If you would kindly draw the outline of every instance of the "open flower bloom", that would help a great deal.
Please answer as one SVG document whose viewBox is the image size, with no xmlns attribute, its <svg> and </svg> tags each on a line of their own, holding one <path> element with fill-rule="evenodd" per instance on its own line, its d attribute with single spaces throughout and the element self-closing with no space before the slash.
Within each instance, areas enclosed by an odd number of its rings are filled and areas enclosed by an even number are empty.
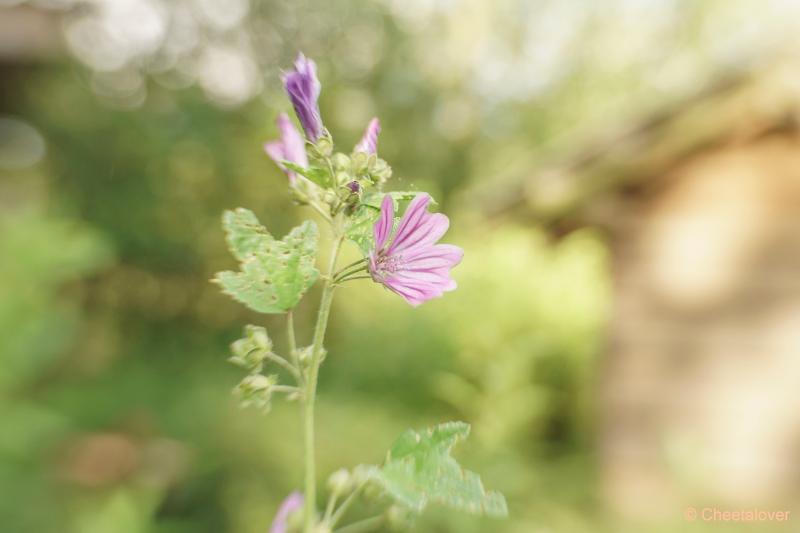
<svg viewBox="0 0 800 533">
<path fill-rule="evenodd" d="M 362 152 L 370 155 L 377 153 L 377 146 L 378 136 L 381 130 L 380 123 L 377 118 L 373 118 L 369 123 L 361 140 L 354 148 L 354 152 Z"/>
<path fill-rule="evenodd" d="M 298 130 L 294 126 L 286 113 L 281 113 L 277 119 L 277 123 L 281 137 L 279 140 L 265 143 L 264 148 L 266 152 L 287 175 L 292 184 L 296 179 L 296 174 L 284 166 L 282 162 L 287 161 L 291 162 L 303 167 L 308 167 L 308 161 L 304 141 Z"/>
<path fill-rule="evenodd" d="M 431 197 L 424 193 L 417 195 L 410 203 L 398 226 L 393 238 L 391 236 L 394 219 L 394 205 L 390 194 L 385 196 L 381 206 L 381 215 L 374 227 L 375 248 L 370 253 L 368 266 L 371 277 L 377 282 L 403 297 L 411 306 L 417 306 L 430 299 L 440 297 L 444 292 L 453 290 L 458 286 L 450 276 L 450 270 L 460 262 L 463 256 L 463 250 L 457 246 L 445 244 L 435 244 L 449 228 L 449 219 L 443 214 L 426 212 Z"/>
<path fill-rule="evenodd" d="M 270 528 L 269 533 L 286 533 L 288 530 L 288 521 L 291 515 L 302 507 L 304 503 L 304 497 L 300 492 L 294 491 L 284 500 L 279 508 L 274 520 Z"/>
<path fill-rule="evenodd" d="M 321 86 L 317 76 L 315 63 L 300 53 L 295 62 L 295 70 L 283 74 L 282 79 L 286 91 L 309 141 L 316 144 L 324 130 L 318 106 L 318 98 L 321 90 Z"/>
</svg>

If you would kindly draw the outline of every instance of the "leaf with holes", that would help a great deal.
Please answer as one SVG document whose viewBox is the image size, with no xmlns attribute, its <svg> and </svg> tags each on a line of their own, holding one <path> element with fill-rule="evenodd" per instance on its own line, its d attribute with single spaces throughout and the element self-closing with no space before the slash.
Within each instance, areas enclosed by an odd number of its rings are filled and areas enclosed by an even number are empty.
<svg viewBox="0 0 800 533">
<path fill-rule="evenodd" d="M 222 219 L 230 251 L 241 263 L 241 270 L 237 272 L 227 271 L 218 273 L 213 281 L 220 285 L 224 292 L 253 310 L 263 313 L 283 313 L 295 307 L 304 294 L 318 278 L 319 272 L 315 266 L 317 247 L 318 231 L 313 222 L 307 221 L 295 228 L 281 240 L 275 240 L 258 221 L 254 214 L 248 210 L 240 208 L 234 211 L 226 211 Z"/>
<path fill-rule="evenodd" d="M 409 430 L 395 441 L 383 466 L 370 468 L 370 478 L 375 481 L 398 502 L 419 513 L 430 503 L 436 503 L 474 514 L 483 514 L 496 517 L 507 517 L 507 504 L 502 494 L 485 490 L 478 475 L 462 468 L 450 454 L 454 445 L 468 436 L 471 426 L 462 422 L 448 422 L 421 432 Z"/>
<path fill-rule="evenodd" d="M 345 231 L 346 237 L 358 247 L 364 256 L 368 255 L 374 244 L 373 228 L 380 215 L 381 204 L 385 195 L 389 194 L 394 201 L 395 212 L 398 212 L 400 202 L 410 201 L 419 193 L 411 191 L 395 191 L 387 193 L 378 192 L 366 193 L 348 222 Z M 437 205 L 433 199 L 432 204 Z"/>
</svg>

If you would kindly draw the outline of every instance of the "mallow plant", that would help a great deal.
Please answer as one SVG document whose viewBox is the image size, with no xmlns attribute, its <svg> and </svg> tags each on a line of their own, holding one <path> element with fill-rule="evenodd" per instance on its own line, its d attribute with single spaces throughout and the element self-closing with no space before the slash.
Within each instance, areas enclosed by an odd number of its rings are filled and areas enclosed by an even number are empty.
<svg viewBox="0 0 800 533">
<path fill-rule="evenodd" d="M 227 295 L 258 313 L 286 314 L 287 346 L 278 351 L 264 327 L 247 325 L 243 337 L 232 344 L 232 361 L 247 373 L 234 390 L 242 405 L 267 412 L 276 394 L 299 403 L 304 437 L 304 488 L 288 495 L 277 512 L 269 533 L 316 533 L 374 531 L 408 528 L 429 504 L 442 505 L 456 510 L 501 517 L 507 514 L 505 498 L 499 493 L 485 490 L 478 475 L 462 468 L 450 454 L 454 445 L 468 436 L 470 425 L 462 422 L 447 422 L 428 429 L 406 431 L 394 443 L 381 464 L 346 467 L 329 475 L 325 502 L 318 496 L 315 460 L 314 414 L 320 366 L 328 355 L 324 344 L 333 298 L 338 288 L 358 280 L 371 280 L 399 296 L 414 308 L 457 287 L 449 272 L 462 261 L 463 251 L 455 245 L 438 243 L 449 227 L 448 216 L 428 211 L 436 203 L 424 192 L 383 192 L 393 171 L 378 155 L 379 120 L 372 119 L 359 143 L 348 153 L 335 152 L 333 140 L 321 118 L 318 101 L 321 88 L 314 61 L 298 55 L 293 70 L 283 73 L 282 82 L 302 129 L 302 134 L 285 112 L 277 117 L 280 139 L 265 143 L 264 150 L 287 175 L 289 198 L 298 204 L 314 210 L 325 226 L 322 231 L 309 219 L 280 239 L 273 237 L 250 210 L 240 208 L 223 213 L 223 224 L 229 249 L 239 263 L 239 270 L 220 272 L 213 279 Z M 309 345 L 295 335 L 292 311 L 307 291 L 316 283 L 321 284 L 321 297 Z M 374 497 L 383 513 L 345 525 L 349 508 L 358 497 Z M 358 247 L 362 258 L 343 267 L 338 262 L 341 248 L 346 242 Z M 325 266 L 318 267 L 317 255 L 321 234 L 330 251 Z M 279 382 L 279 375 L 287 376 L 291 383 Z"/>
</svg>

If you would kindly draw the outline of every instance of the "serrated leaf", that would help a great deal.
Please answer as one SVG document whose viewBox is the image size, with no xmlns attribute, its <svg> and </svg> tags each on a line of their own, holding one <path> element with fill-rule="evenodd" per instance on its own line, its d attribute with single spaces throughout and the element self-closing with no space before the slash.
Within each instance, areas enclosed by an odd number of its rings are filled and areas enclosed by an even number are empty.
<svg viewBox="0 0 800 533">
<path fill-rule="evenodd" d="M 348 222 L 345 231 L 346 237 L 358 247 L 364 256 L 368 255 L 374 244 L 373 229 L 375 223 L 380 215 L 380 207 L 374 207 L 362 203 L 358 206 Z"/>
<path fill-rule="evenodd" d="M 345 234 L 348 239 L 358 246 L 364 256 L 368 255 L 374 244 L 373 228 L 380 215 L 381 202 L 387 193 L 392 197 L 396 214 L 400 202 L 410 201 L 420 192 L 412 191 L 394 191 L 389 193 L 378 192 L 366 193 L 350 218 L 345 230 Z M 430 202 L 436 206 L 435 199 Z"/>
<path fill-rule="evenodd" d="M 412 200 L 416 196 L 422 192 L 418 191 L 392 191 L 390 192 L 373 192 L 365 195 L 361 203 L 375 208 L 380 209 L 384 196 L 388 193 L 393 199 L 396 212 L 400 202 L 404 202 Z M 431 197 L 430 205 L 438 205 L 436 201 Z"/>
<path fill-rule="evenodd" d="M 252 212 L 243 208 L 238 208 L 233 211 L 224 211 L 223 216 L 223 228 L 226 234 L 226 241 L 231 252 L 238 260 L 243 261 L 256 251 L 265 249 L 274 239 L 260 223 Z"/>
<path fill-rule="evenodd" d="M 295 228 L 282 240 L 275 240 L 260 223 L 252 212 L 240 208 L 233 212 L 229 211 L 223 215 L 223 224 L 230 249 L 234 256 L 241 261 L 241 270 L 237 272 L 227 271 L 218 273 L 214 279 L 222 288 L 224 292 L 253 310 L 263 313 L 283 313 L 295 307 L 304 294 L 318 278 L 319 272 L 315 266 L 318 232 L 313 222 L 307 221 Z"/>
<path fill-rule="evenodd" d="M 381 485 L 387 493 L 400 503 L 419 513 L 430 503 L 436 503 L 467 512 L 498 517 L 507 516 L 507 504 L 502 494 L 485 490 L 478 475 L 462 468 L 450 454 L 454 445 L 468 436 L 471 426 L 462 422 L 449 422 L 421 432 L 409 430 L 395 441 L 382 467 L 374 467 L 370 472 L 370 477 Z"/>
<path fill-rule="evenodd" d="M 321 167 L 313 167 L 315 166 L 304 167 L 288 161 L 282 161 L 282 163 L 286 168 L 295 172 L 305 177 L 316 184 L 322 187 L 329 187 L 331 184 L 331 177 L 329 169 Z"/>
</svg>

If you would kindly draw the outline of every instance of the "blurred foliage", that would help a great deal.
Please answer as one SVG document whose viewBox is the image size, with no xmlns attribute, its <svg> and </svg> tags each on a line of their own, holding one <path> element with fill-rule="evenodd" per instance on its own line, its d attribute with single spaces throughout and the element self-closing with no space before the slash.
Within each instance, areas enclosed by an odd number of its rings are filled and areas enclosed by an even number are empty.
<svg viewBox="0 0 800 533">
<path fill-rule="evenodd" d="M 131 49 L 122 64 L 109 63 L 100 45 L 151 36 L 145 18 L 112 12 L 114 24 L 127 24 L 108 41 L 85 39 L 93 26 L 80 22 L 105 3 L 64 11 L 63 26 L 71 54 L 35 63 L 3 62 L 0 114 L 11 114 L 34 126 L 47 143 L 46 156 L 24 169 L 0 166 L 0 410 L 4 424 L 0 445 L 0 529 L 17 533 L 263 533 L 283 497 L 301 483 L 297 406 L 281 404 L 267 417 L 237 409 L 229 394 L 239 374 L 226 360 L 229 346 L 247 322 L 264 325 L 279 347 L 284 342 L 282 317 L 262 317 L 227 299 L 208 281 L 214 272 L 233 268 L 220 225 L 222 211 L 239 206 L 253 210 L 273 235 L 284 235 L 307 214 L 287 205 L 284 176 L 260 150 L 264 140 L 275 137 L 274 116 L 288 108 L 277 75 L 299 49 L 319 61 L 324 121 L 342 147 L 352 146 L 373 114 L 382 118 L 380 152 L 396 172 L 389 187 L 398 190 L 428 189 L 452 218 L 450 241 L 466 248 L 465 262 L 453 272 L 461 288 L 416 310 L 369 282 L 357 282 L 338 293 L 320 385 L 319 437 L 321 477 L 340 467 L 379 462 L 395 437 L 409 427 L 425 427 L 450 418 L 471 422 L 475 436 L 456 453 L 459 462 L 509 497 L 510 519 L 498 521 L 429 510 L 414 531 L 471 532 L 600 531 L 605 524 L 598 501 L 592 440 L 594 370 L 602 347 L 609 295 L 608 255 L 600 232 L 585 229 L 555 240 L 542 230 L 477 219 L 473 212 L 483 195 L 533 171 L 538 160 L 565 149 L 600 126 L 611 129 L 632 116 L 699 87 L 740 58 L 751 63 L 792 29 L 788 2 L 651 2 L 516 1 L 252 2 L 194 3 L 147 0 L 113 5 L 200 10 L 195 50 L 181 51 L 168 43 Z M 297 321 L 301 342 L 307 340 L 316 291 L 300 303 Z"/>
</svg>

